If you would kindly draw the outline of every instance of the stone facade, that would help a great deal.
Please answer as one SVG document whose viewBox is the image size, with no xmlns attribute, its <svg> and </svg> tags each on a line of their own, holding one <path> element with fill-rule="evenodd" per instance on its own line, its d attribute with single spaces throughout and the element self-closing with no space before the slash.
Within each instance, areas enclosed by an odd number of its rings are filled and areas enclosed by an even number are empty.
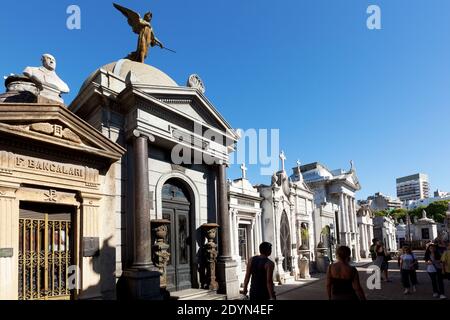
<svg viewBox="0 0 450 320">
<path fill-rule="evenodd" d="M 262 199 L 257 189 L 252 186 L 250 182 L 246 179 L 244 173 L 243 178 L 228 182 L 229 209 L 230 225 L 230 235 L 232 250 L 232 258 L 237 262 L 236 273 L 239 279 L 239 283 L 242 285 L 244 281 L 247 263 L 252 256 L 259 255 L 259 246 L 263 239 L 262 232 L 262 214 L 261 203 Z"/>
<path fill-rule="evenodd" d="M 179 86 L 168 76 L 156 68 L 127 60 L 121 60 L 98 69 L 88 78 L 69 108 L 105 135 L 128 150 L 127 155 L 116 166 L 116 184 L 118 191 L 115 198 L 115 212 L 118 222 L 116 227 L 117 277 L 127 279 L 139 264 L 149 270 L 153 270 L 150 251 L 149 224 L 151 220 L 166 219 L 171 221 L 168 243 L 172 257 L 167 266 L 167 290 L 172 292 L 192 288 L 202 288 L 207 286 L 203 266 L 205 262 L 203 248 L 206 242 L 201 230 L 202 224 L 219 223 L 219 257 L 217 268 L 220 291 L 232 298 L 238 295 L 238 281 L 235 274 L 236 263 L 233 259 L 229 243 L 228 201 L 226 195 L 225 167 L 229 161 L 229 153 L 233 151 L 237 137 L 234 131 L 199 89 Z M 129 270 L 122 277 L 121 270 Z"/>
<path fill-rule="evenodd" d="M 394 252 L 398 250 L 397 244 L 396 231 L 396 227 L 394 219 L 390 217 L 375 217 L 373 220 L 374 238 L 380 239 L 384 245 L 386 249 L 391 252 Z"/>
<path fill-rule="evenodd" d="M 306 278 L 309 277 L 309 272 L 306 274 L 301 274 L 300 265 L 305 263 L 303 259 L 314 260 L 315 256 L 314 248 L 315 244 L 315 235 L 313 221 L 313 194 L 304 183 L 301 175 L 291 180 L 284 169 L 284 162 L 286 159 L 283 153 L 280 157 L 282 161 L 282 170 L 274 173 L 271 185 L 259 185 L 257 188 L 264 200 L 262 201 L 263 235 L 264 240 L 273 244 L 273 255 L 275 262 L 275 271 L 276 281 L 283 283 L 290 279 L 298 279 L 302 276 Z"/>
<path fill-rule="evenodd" d="M 305 182 L 314 193 L 314 200 L 316 207 L 316 217 L 315 219 L 316 229 L 321 231 L 316 237 L 317 244 L 323 245 L 323 239 L 328 237 L 332 233 L 331 241 L 336 241 L 337 244 L 347 246 L 351 249 L 353 260 L 360 261 L 360 238 L 357 222 L 355 195 L 357 191 L 361 189 L 353 164 L 350 170 L 346 171 L 340 169 L 331 171 L 323 165 L 319 163 L 314 163 L 301 166 L 301 170 Z M 320 251 L 324 250 L 323 246 L 315 249 Z"/>
<path fill-rule="evenodd" d="M 373 195 L 374 196 L 369 196 L 365 202 L 369 205 L 372 211 L 381 211 L 385 210 L 389 211 L 402 208 L 402 202 L 400 199 L 391 197 L 378 192 Z"/>
<path fill-rule="evenodd" d="M 357 212 L 357 216 L 358 226 L 360 237 L 360 252 L 361 258 L 370 258 L 370 247 L 374 238 L 373 227 L 373 220 L 374 216 L 372 211 L 370 205 L 366 204 L 362 204 Z"/>
<path fill-rule="evenodd" d="M 114 163 L 120 160 L 125 150 L 102 135 L 61 105 L 32 103 L 0 103 L 0 254 L 0 299 L 14 300 L 19 299 L 27 300 L 66 296 L 81 299 L 115 299 L 115 280 L 114 276 L 116 252 L 114 248 L 115 238 L 114 196 L 117 192 L 115 181 L 116 173 Z M 51 283 L 58 274 L 63 274 L 70 267 L 77 276 L 73 290 L 61 284 L 55 290 Z M 38 278 L 45 266 L 53 271 L 43 279 Z M 27 285 L 28 281 L 35 282 L 36 286 Z M 49 253 L 54 257 L 49 260 Z"/>
</svg>

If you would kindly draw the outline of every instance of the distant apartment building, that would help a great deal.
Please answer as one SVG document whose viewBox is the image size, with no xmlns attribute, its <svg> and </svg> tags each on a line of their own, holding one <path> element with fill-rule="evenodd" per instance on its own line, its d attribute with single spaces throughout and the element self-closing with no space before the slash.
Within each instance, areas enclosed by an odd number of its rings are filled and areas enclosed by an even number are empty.
<svg viewBox="0 0 450 320">
<path fill-rule="evenodd" d="M 369 205 L 372 211 L 379 211 L 386 210 L 388 211 L 396 209 L 402 208 L 402 202 L 400 199 L 391 197 L 383 194 L 379 192 L 378 192 L 373 195 L 374 196 L 369 196 L 365 202 Z"/>
<path fill-rule="evenodd" d="M 416 200 L 425 199 L 429 197 L 429 188 L 428 175 L 420 173 L 408 176 L 399 178 L 396 180 L 397 192 L 397 197 L 402 201 L 406 203 L 411 200 Z"/>
</svg>

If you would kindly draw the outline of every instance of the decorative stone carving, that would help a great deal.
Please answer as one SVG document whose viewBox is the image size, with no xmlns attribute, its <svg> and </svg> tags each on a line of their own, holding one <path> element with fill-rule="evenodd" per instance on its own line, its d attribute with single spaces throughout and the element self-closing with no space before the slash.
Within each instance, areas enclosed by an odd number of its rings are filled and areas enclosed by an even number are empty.
<svg viewBox="0 0 450 320">
<path fill-rule="evenodd" d="M 155 242 L 153 246 L 153 261 L 155 265 L 158 269 L 160 273 L 160 288 L 167 288 L 167 264 L 170 258 L 170 254 L 167 250 L 169 249 L 169 244 L 165 243 L 168 231 L 168 226 L 171 222 L 167 220 L 152 220 L 151 223 L 154 234 Z"/>
<path fill-rule="evenodd" d="M 193 88 L 197 89 L 204 94 L 205 94 L 206 90 L 204 83 L 200 77 L 196 74 L 192 74 L 188 79 L 187 86 Z"/>
<path fill-rule="evenodd" d="M 326 273 L 331 262 L 330 259 L 327 254 L 328 252 L 328 248 L 326 248 L 323 242 L 320 242 L 317 247 L 316 252 L 317 250 L 316 264 L 317 270 L 322 273 Z"/>
<path fill-rule="evenodd" d="M 203 231 L 207 239 L 207 243 L 204 246 L 205 260 L 207 264 L 207 275 L 206 273 L 208 284 L 208 288 L 211 290 L 218 290 L 219 286 L 216 280 L 216 261 L 218 256 L 217 245 L 214 241 L 215 241 L 219 225 L 214 223 L 209 223 L 211 224 L 206 224 L 202 225 Z"/>
<path fill-rule="evenodd" d="M 14 156 L 12 153 L 4 151 L 0 151 L 0 174 L 5 174 L 10 175 L 13 173 L 14 163 Z"/>
<path fill-rule="evenodd" d="M 309 260 L 304 254 L 303 257 L 300 258 L 299 264 L 300 278 L 303 279 L 309 279 L 311 278 L 309 270 Z"/>
<path fill-rule="evenodd" d="M 49 202 L 57 202 L 58 197 L 57 192 L 56 190 L 50 190 L 46 193 L 44 193 L 45 198 L 44 201 Z"/>
<path fill-rule="evenodd" d="M 176 171 L 184 173 L 186 172 L 186 169 L 180 165 L 178 165 L 172 164 L 171 167 L 172 167 L 172 171 Z"/>
<path fill-rule="evenodd" d="M 66 128 L 63 129 L 63 127 L 59 125 L 47 123 L 34 123 L 29 126 L 24 128 L 36 132 L 54 136 L 57 137 L 77 143 L 81 143 L 81 138 L 72 131 L 70 129 Z"/>
<path fill-rule="evenodd" d="M 35 96 L 39 95 L 39 90 L 34 82 L 33 82 L 28 78 L 24 76 L 17 75 L 11 74 L 10 76 L 5 79 L 5 84 L 8 92 L 29 92 Z"/>
</svg>

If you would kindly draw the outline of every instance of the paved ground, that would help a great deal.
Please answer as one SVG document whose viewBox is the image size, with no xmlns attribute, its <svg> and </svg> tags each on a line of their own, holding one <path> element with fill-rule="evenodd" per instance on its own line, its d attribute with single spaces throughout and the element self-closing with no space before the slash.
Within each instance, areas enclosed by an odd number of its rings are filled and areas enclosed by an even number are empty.
<svg viewBox="0 0 450 320">
<path fill-rule="evenodd" d="M 419 283 L 417 287 L 417 292 L 409 295 L 404 295 L 400 279 L 400 271 L 396 261 L 390 261 L 389 266 L 389 275 L 392 281 L 389 283 L 381 282 L 381 290 L 369 290 L 366 285 L 366 280 L 371 275 L 367 273 L 369 263 L 358 267 L 359 275 L 368 300 L 437 300 L 432 295 L 432 288 L 430 279 L 428 275 L 425 271 L 425 264 L 423 260 L 420 260 L 420 269 L 417 274 Z M 324 275 L 313 275 L 316 279 L 307 283 L 303 282 L 299 284 L 288 284 L 276 287 L 278 300 L 327 300 L 325 281 Z M 450 296 L 450 281 L 445 281 L 446 296 Z"/>
</svg>

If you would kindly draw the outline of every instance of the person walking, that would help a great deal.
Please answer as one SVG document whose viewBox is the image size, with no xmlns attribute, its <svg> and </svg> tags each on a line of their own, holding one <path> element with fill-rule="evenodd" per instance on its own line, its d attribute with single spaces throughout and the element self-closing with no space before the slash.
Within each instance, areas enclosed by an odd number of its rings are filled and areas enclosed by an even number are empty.
<svg viewBox="0 0 450 320">
<path fill-rule="evenodd" d="M 411 250 L 409 246 L 403 246 L 403 253 L 400 257 L 400 262 L 401 278 L 404 289 L 404 294 L 408 294 L 411 292 L 416 292 L 417 279 L 412 272 L 415 272 L 415 266 L 417 261 L 414 255 Z"/>
<path fill-rule="evenodd" d="M 259 247 L 260 255 L 252 258 L 248 264 L 244 282 L 244 287 L 243 292 L 246 296 L 248 292 L 248 285 L 251 277 L 250 294 L 250 301 L 257 301 L 276 300 L 273 279 L 274 263 L 269 258 L 272 252 L 272 245 L 267 242 L 262 242 Z"/>
<path fill-rule="evenodd" d="M 357 269 L 350 265 L 351 251 L 349 247 L 345 246 L 342 246 L 337 249 L 336 253 L 338 261 L 328 267 L 326 286 L 328 297 L 331 300 L 367 300 L 364 291 L 361 286 Z"/>
<path fill-rule="evenodd" d="M 389 257 L 383 244 L 378 239 L 377 244 L 375 248 L 376 258 L 376 259 L 374 263 L 379 267 L 381 272 L 385 275 L 383 280 L 386 282 L 391 282 L 391 281 L 388 276 L 388 271 L 389 263 L 388 265 Z"/>
<path fill-rule="evenodd" d="M 375 239 L 372 239 L 372 245 L 370 247 L 370 253 L 372 261 L 375 261 L 376 259 L 376 247 L 379 240 L 377 238 L 373 238 Z"/>
<path fill-rule="evenodd" d="M 427 251 L 425 253 L 425 261 L 427 265 L 427 272 L 431 278 L 433 290 L 433 297 L 442 299 L 446 299 L 444 292 L 444 287 L 442 270 L 442 266 L 441 257 L 438 251 L 437 252 L 436 244 L 432 243 L 428 247 Z"/>
</svg>

